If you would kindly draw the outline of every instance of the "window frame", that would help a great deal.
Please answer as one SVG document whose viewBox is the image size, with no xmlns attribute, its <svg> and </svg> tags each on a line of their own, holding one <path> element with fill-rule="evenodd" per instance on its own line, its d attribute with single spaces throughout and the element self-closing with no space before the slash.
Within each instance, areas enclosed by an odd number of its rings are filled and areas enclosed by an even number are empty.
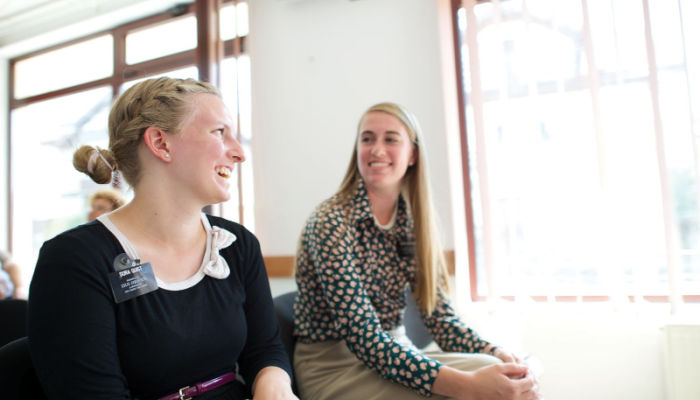
<svg viewBox="0 0 700 400">
<path fill-rule="evenodd" d="M 221 60 L 228 57 L 236 58 L 245 54 L 247 36 L 237 36 L 221 42 L 218 31 L 212 32 L 214 28 L 219 29 L 219 9 L 230 4 L 236 5 L 245 1 L 233 0 L 196 0 L 193 4 L 173 6 L 168 10 L 70 40 L 38 50 L 26 53 L 9 60 L 8 77 L 8 93 L 7 144 L 8 153 L 6 173 L 7 185 L 7 243 L 9 252 L 13 250 L 13 194 L 12 165 L 13 161 L 12 146 L 12 111 L 21 107 L 46 100 L 105 86 L 111 87 L 113 99 L 118 96 L 121 85 L 129 81 L 190 66 L 197 66 L 199 73 L 199 79 L 219 86 L 218 72 Z M 111 76 L 19 99 L 15 98 L 15 66 L 17 62 L 46 53 L 57 50 L 104 35 L 111 35 L 113 42 L 113 70 Z M 197 48 L 130 65 L 126 64 L 126 35 L 131 31 L 152 27 L 189 15 L 194 15 L 197 19 Z M 242 186 L 240 167 L 238 170 L 239 221 L 243 224 Z M 240 118 L 236 115 L 238 137 L 240 138 Z"/>
<path fill-rule="evenodd" d="M 459 129 L 462 167 L 461 172 L 462 176 L 467 238 L 467 254 L 469 274 L 470 296 L 472 301 L 486 301 L 489 297 L 478 291 L 474 210 L 472 195 L 472 183 L 470 179 L 470 171 L 469 146 L 467 136 L 466 105 L 466 88 L 462 72 L 465 67 L 462 62 L 461 51 L 463 43 L 458 24 L 458 12 L 463 6 L 463 0 L 450 0 L 451 8 L 451 24 L 455 65 L 455 79 L 457 86 L 458 123 Z M 613 296 L 591 295 L 557 295 L 553 296 L 541 295 L 529 295 L 528 298 L 536 302 L 576 302 L 580 301 L 587 302 L 603 302 L 613 300 Z M 672 302 L 671 295 L 659 295 L 648 294 L 640 296 L 630 295 L 625 296 L 631 303 L 640 300 L 652 302 Z M 700 302 L 700 295 L 689 295 L 685 294 L 679 296 L 683 302 Z M 512 295 L 502 295 L 497 298 L 508 301 L 515 301 L 516 297 Z M 476 4 L 490 2 L 490 0 L 476 0 Z"/>
</svg>

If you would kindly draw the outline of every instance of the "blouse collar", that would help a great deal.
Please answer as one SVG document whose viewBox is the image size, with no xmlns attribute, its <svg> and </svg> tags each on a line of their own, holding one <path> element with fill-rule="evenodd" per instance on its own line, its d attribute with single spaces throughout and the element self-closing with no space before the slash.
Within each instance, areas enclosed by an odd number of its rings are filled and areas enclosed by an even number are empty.
<svg viewBox="0 0 700 400">
<path fill-rule="evenodd" d="M 351 201 L 352 207 L 353 218 L 358 225 L 367 220 L 371 220 L 374 225 L 374 216 L 371 210 L 368 194 L 363 179 L 359 179 L 356 191 Z M 411 216 L 410 208 L 404 198 L 407 195 L 402 191 L 399 197 L 393 226 L 388 230 L 390 231 L 405 235 L 412 233 L 413 227 L 413 222 Z"/>
<path fill-rule="evenodd" d="M 203 265 L 203 270 L 204 274 L 217 279 L 224 279 L 228 277 L 230 273 L 230 268 L 226 260 L 220 255 L 220 250 L 229 247 L 237 238 L 234 234 L 227 230 L 221 228 L 217 226 L 212 226 L 207 232 L 207 249 Z M 210 224 L 205 216 L 203 219 L 205 227 Z"/>
<path fill-rule="evenodd" d="M 216 226 L 212 226 L 204 213 L 201 213 L 201 220 L 207 236 L 206 241 L 206 248 L 202 263 L 198 271 L 192 276 L 183 281 L 175 282 L 166 282 L 162 281 L 156 276 L 159 287 L 169 290 L 182 290 L 193 286 L 199 282 L 205 276 L 209 276 L 216 279 L 224 279 L 228 277 L 230 273 L 230 268 L 227 262 L 220 254 L 221 250 L 228 247 L 236 241 L 236 235 L 227 230 Z M 139 259 L 138 255 L 134 247 L 124 235 L 109 218 L 108 214 L 104 214 L 97 218 L 117 239 L 126 253 L 132 260 Z M 148 260 L 140 260 L 144 262 L 148 262 Z"/>
</svg>

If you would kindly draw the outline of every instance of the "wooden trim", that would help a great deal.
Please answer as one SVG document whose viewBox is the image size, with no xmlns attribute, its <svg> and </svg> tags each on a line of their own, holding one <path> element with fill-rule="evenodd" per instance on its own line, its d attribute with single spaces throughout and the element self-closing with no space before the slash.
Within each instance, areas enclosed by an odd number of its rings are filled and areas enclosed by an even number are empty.
<svg viewBox="0 0 700 400">
<path fill-rule="evenodd" d="M 269 277 L 289 277 L 293 276 L 294 267 L 295 261 L 295 256 L 268 256 L 264 257 L 264 261 L 267 271 Z"/>
<path fill-rule="evenodd" d="M 7 111 L 7 116 L 5 129 L 7 134 L 6 147 L 7 156 L 6 161 L 6 173 L 7 213 L 7 249 L 11 254 L 13 251 L 13 213 L 14 215 L 13 192 L 12 165 L 13 160 L 11 128 L 12 122 L 12 110 L 10 107 Z M 7 86 L 8 90 L 8 105 L 9 105 L 14 96 L 14 62 L 10 62 L 8 66 L 9 69 Z"/>
<path fill-rule="evenodd" d="M 294 271 L 295 256 L 266 256 L 264 261 L 267 271 L 269 277 L 280 278 L 288 278 L 293 277 Z M 610 296 L 592 295 L 575 296 L 567 295 L 556 295 L 554 296 L 538 295 L 527 296 L 535 302 L 547 302 L 551 300 L 558 303 L 566 303 L 582 301 L 585 302 L 603 302 L 612 300 Z M 455 268 L 454 250 L 446 250 L 445 256 L 450 276 L 454 276 Z M 643 300 L 656 303 L 669 301 L 669 297 L 664 295 L 650 295 L 648 296 L 642 296 Z M 695 303 L 700 302 L 700 296 L 696 295 L 683 295 L 682 300 L 688 303 Z M 500 296 L 501 299 L 507 301 L 515 301 L 515 296 Z M 486 296 L 477 296 L 473 301 L 486 301 Z M 634 302 L 637 300 L 634 296 L 628 296 L 629 301 Z"/>
<path fill-rule="evenodd" d="M 584 295 L 580 296 L 566 295 L 557 295 L 553 296 L 539 295 L 531 295 L 525 296 L 536 302 L 551 302 L 564 303 L 578 302 L 580 301 L 588 303 L 593 302 L 604 302 L 611 301 L 613 297 L 601 295 Z M 655 303 L 669 302 L 669 296 L 663 295 L 642 295 L 642 300 Z M 684 302 L 689 303 L 696 303 L 700 302 L 700 295 L 682 295 L 681 297 Z M 507 301 L 515 301 L 515 296 L 500 296 L 499 299 Z M 474 301 L 486 301 L 488 297 L 484 296 L 478 296 Z M 636 296 L 627 296 L 628 300 L 632 303 L 637 302 Z"/>
<path fill-rule="evenodd" d="M 237 61 L 235 69 L 236 94 L 235 124 L 235 137 L 239 144 L 243 143 L 242 127 L 241 120 L 241 103 L 239 65 Z M 245 225 L 245 216 L 246 206 L 253 206 L 251 205 L 246 205 L 244 201 L 243 174 L 243 163 L 237 163 L 235 167 L 237 179 L 238 210 L 240 224 Z M 237 35 L 232 40 L 222 43 L 224 57 L 231 56 L 237 60 L 241 54 L 242 42 L 240 37 Z M 235 8 L 239 0 L 233 0 L 233 5 Z"/>
<path fill-rule="evenodd" d="M 113 42 L 113 60 L 112 87 L 112 100 L 114 101 L 118 97 L 127 66 L 126 61 L 126 43 L 127 29 L 115 29 L 112 36 Z"/>
<path fill-rule="evenodd" d="M 448 271 L 449 276 L 454 276 L 455 274 L 455 254 L 454 250 L 447 250 L 444 252 Z"/>
<path fill-rule="evenodd" d="M 264 256 L 264 261 L 267 271 L 269 277 L 293 277 L 295 260 L 295 256 Z M 455 261 L 454 254 L 454 250 L 447 250 L 445 253 L 448 271 L 451 276 L 454 276 L 455 266 L 454 268 Z"/>
<path fill-rule="evenodd" d="M 116 97 L 123 82 L 132 80 L 192 65 L 197 65 L 197 48 L 131 65 L 125 63 L 125 38 L 129 32 L 171 21 L 184 15 L 190 15 L 194 13 L 194 4 L 190 4 L 184 14 L 174 15 L 172 10 L 121 25 L 111 29 L 98 32 L 39 50 L 16 57 L 10 60 L 8 85 L 10 110 L 44 100 L 90 89 L 111 83 Z M 112 75 L 98 79 L 20 99 L 14 98 L 14 66 L 16 62 L 101 36 L 111 33 L 114 43 L 114 69 Z M 220 50 L 224 57 L 237 56 L 245 52 L 245 37 L 237 37 L 221 43 L 222 50 L 216 49 L 217 55 Z M 223 3 L 229 3 L 233 0 L 223 0 Z M 210 76 L 212 71 L 207 71 Z M 218 27 L 218 17 L 216 21 Z"/>
<path fill-rule="evenodd" d="M 452 0 L 452 10 L 451 17 L 455 58 L 456 82 L 458 86 L 457 95 L 459 122 L 460 144 L 461 150 L 463 191 L 465 211 L 468 260 L 471 300 L 475 300 L 479 297 L 477 284 L 476 261 L 476 250 L 474 225 L 474 216 L 471 192 L 472 193 L 470 176 L 469 157 L 469 152 L 467 136 L 466 117 L 466 100 L 461 52 L 462 41 L 458 26 L 458 12 L 462 5 L 462 0 Z M 454 254 L 452 254 L 453 260 L 453 270 L 449 273 L 454 274 Z"/>
<path fill-rule="evenodd" d="M 174 8 L 149 16 L 114 27 L 69 40 L 37 50 L 27 53 L 22 54 L 12 59 L 14 61 L 19 61 L 67 47 L 78 43 L 93 39 L 100 36 L 112 34 L 119 29 L 127 32 L 136 31 L 142 28 L 149 28 L 158 24 L 169 22 L 184 15 L 192 14 L 194 11 L 193 5 L 189 4 L 185 13 L 176 15 L 174 13 Z"/>
<path fill-rule="evenodd" d="M 196 50 L 196 59 L 199 70 L 199 79 L 210 83 L 217 87 L 220 87 L 220 67 L 224 52 L 223 45 L 220 38 L 219 21 L 219 10 L 221 6 L 221 0 L 195 0 L 195 12 L 197 23 L 197 30 L 198 44 Z"/>
<path fill-rule="evenodd" d="M 214 86 L 220 89 L 220 67 L 223 56 L 223 46 L 220 39 L 219 30 L 219 12 L 220 0 L 196 0 L 194 4 L 197 27 L 197 45 L 194 52 L 194 57 L 198 72 L 200 81 L 208 82 Z M 204 212 L 213 215 L 221 216 L 221 205 L 217 204 L 204 206 Z"/>
</svg>

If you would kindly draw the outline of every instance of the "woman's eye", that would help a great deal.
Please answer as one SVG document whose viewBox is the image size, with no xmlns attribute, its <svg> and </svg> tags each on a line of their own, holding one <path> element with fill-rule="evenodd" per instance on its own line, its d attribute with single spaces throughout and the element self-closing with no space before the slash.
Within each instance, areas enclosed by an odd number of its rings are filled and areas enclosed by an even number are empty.
<svg viewBox="0 0 700 400">
<path fill-rule="evenodd" d="M 221 136 L 223 136 L 224 132 L 224 129 L 222 128 L 220 128 L 215 131 Z"/>
</svg>

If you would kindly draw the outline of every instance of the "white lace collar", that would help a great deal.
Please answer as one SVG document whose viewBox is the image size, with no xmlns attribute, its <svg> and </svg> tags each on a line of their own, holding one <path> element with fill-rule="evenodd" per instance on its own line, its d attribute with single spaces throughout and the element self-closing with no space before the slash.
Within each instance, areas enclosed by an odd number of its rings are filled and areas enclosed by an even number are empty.
<svg viewBox="0 0 700 400">
<path fill-rule="evenodd" d="M 201 218 L 202 224 L 205 229 L 207 236 L 205 254 L 201 265 L 198 271 L 191 277 L 179 282 L 165 282 L 161 280 L 156 276 L 156 280 L 160 288 L 173 291 L 182 290 L 189 288 L 195 285 L 205 277 L 203 276 L 209 276 L 216 279 L 224 279 L 228 277 L 230 273 L 230 268 L 227 262 L 220 254 L 220 250 L 229 246 L 236 241 L 237 237 L 229 231 L 216 226 L 212 227 L 209 222 L 205 214 L 201 213 Z M 122 246 L 125 252 L 132 260 L 139 259 L 137 252 L 133 246 L 126 237 L 109 218 L 108 214 L 104 214 L 96 219 L 103 224 L 116 238 Z M 140 260 L 143 262 L 148 262 L 148 260 Z"/>
<path fill-rule="evenodd" d="M 376 226 L 386 231 L 390 230 L 394 226 L 396 219 L 398 211 L 398 201 L 390 219 L 387 223 L 387 224 L 382 225 L 374 214 L 372 214 Z"/>
</svg>

